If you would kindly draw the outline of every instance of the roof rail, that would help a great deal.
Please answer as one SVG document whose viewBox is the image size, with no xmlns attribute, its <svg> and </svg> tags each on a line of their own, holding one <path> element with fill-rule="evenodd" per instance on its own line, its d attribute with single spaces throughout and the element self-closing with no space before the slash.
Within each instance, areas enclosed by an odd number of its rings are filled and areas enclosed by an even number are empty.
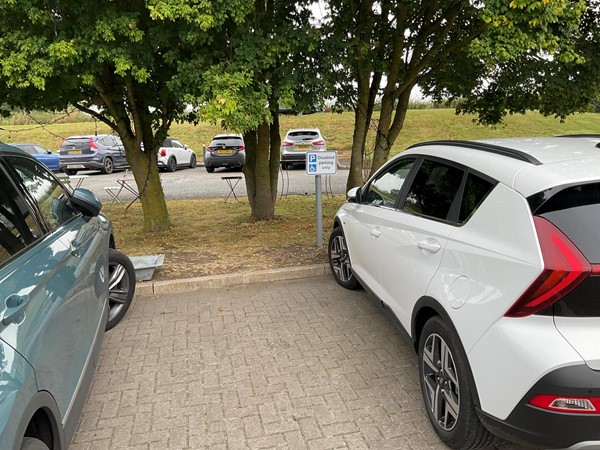
<svg viewBox="0 0 600 450">
<path fill-rule="evenodd" d="M 492 144 L 474 141 L 450 140 L 437 140 L 435 141 L 431 141 L 419 143 L 413 145 L 407 148 L 409 149 L 423 146 L 436 145 L 442 145 L 466 148 L 492 153 L 512 158 L 535 165 L 541 165 L 542 163 L 537 159 L 531 155 L 522 151 L 512 148 L 499 146 Z"/>
<path fill-rule="evenodd" d="M 556 137 L 575 138 L 595 138 L 600 139 L 600 134 L 571 134 L 567 135 L 560 135 Z"/>
</svg>

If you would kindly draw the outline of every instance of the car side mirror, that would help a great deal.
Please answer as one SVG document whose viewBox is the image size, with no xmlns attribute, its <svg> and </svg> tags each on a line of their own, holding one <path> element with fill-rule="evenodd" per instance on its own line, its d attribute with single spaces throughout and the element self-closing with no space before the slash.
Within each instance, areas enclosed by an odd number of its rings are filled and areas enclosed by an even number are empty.
<svg viewBox="0 0 600 450">
<path fill-rule="evenodd" d="M 78 188 L 73 191 L 71 199 L 72 204 L 76 211 L 77 211 L 88 217 L 93 217 L 97 216 L 100 212 L 102 205 L 93 192 L 83 188 Z"/>
<path fill-rule="evenodd" d="M 360 187 L 355 187 L 350 189 L 347 193 L 347 200 L 352 203 L 360 203 L 361 201 L 361 195 L 362 191 Z"/>
</svg>

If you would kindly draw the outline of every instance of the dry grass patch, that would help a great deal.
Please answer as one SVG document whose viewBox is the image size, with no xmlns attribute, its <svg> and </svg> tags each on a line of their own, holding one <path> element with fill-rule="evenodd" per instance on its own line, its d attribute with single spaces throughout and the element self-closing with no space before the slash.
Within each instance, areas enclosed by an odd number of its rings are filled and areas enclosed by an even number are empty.
<svg viewBox="0 0 600 450">
<path fill-rule="evenodd" d="M 155 280 L 185 278 L 306 265 L 327 262 L 326 247 L 316 248 L 316 216 L 315 197 L 290 196 L 278 200 L 275 220 L 268 222 L 254 222 L 250 220 L 250 208 L 247 200 L 226 203 L 217 199 L 173 200 L 167 202 L 172 224 L 170 231 L 145 235 L 142 230 L 142 211 L 139 204 L 134 204 L 125 216 L 121 207 L 108 205 L 102 210 L 113 222 L 118 248 L 130 256 L 165 253 L 165 266 L 155 273 Z M 323 197 L 323 219 L 325 244 L 328 238 L 335 213 L 344 200 L 343 196 Z"/>
</svg>

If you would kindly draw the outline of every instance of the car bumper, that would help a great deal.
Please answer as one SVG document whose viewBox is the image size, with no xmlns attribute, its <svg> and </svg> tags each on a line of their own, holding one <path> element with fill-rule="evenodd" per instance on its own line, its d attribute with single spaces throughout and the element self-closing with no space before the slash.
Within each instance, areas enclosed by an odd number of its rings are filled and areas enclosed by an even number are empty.
<svg viewBox="0 0 600 450">
<path fill-rule="evenodd" d="M 286 162 L 305 163 L 306 161 L 306 152 L 296 152 L 292 153 L 285 153 L 281 155 L 281 162 Z"/>
<path fill-rule="evenodd" d="M 600 449 L 600 414 L 575 414 L 549 411 L 529 405 L 529 401 L 537 395 L 546 394 L 573 397 L 600 397 L 600 372 L 589 369 L 584 363 L 560 368 L 550 372 L 541 378 L 529 391 L 509 416 L 503 421 L 482 413 L 481 418 L 486 427 L 499 436 L 524 444 L 547 448 L 592 449 Z"/>
<path fill-rule="evenodd" d="M 102 159 L 96 160 L 89 158 L 80 158 L 72 157 L 74 158 L 65 157 L 61 157 L 60 164 L 60 169 L 64 171 L 68 169 L 76 169 L 80 170 L 89 169 L 101 169 L 104 167 Z"/>
<path fill-rule="evenodd" d="M 207 152 L 204 156 L 204 163 L 205 167 L 211 167 L 215 168 L 222 167 L 242 167 L 245 163 L 245 155 L 240 154 L 228 156 L 215 156 Z"/>
</svg>

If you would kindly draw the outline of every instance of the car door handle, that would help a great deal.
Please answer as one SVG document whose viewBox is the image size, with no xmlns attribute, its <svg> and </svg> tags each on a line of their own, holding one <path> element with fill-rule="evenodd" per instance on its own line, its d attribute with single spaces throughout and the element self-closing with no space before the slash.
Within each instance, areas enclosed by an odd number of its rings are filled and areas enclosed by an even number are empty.
<svg viewBox="0 0 600 450">
<path fill-rule="evenodd" d="M 23 313 L 23 310 L 26 306 L 29 300 L 29 296 L 25 295 L 21 296 L 16 294 L 13 294 L 6 298 L 5 303 L 6 309 L 3 316 L 2 321 L 3 325 L 8 325 L 12 322 L 19 322 L 21 317 Z"/>
<path fill-rule="evenodd" d="M 381 233 L 382 233 L 380 228 L 376 227 L 370 230 L 370 234 L 375 238 L 376 238 L 380 237 Z"/>
<path fill-rule="evenodd" d="M 419 248 L 433 254 L 437 253 L 441 248 L 441 246 L 437 240 L 433 239 L 426 239 L 426 240 L 419 242 L 417 245 Z"/>
</svg>

